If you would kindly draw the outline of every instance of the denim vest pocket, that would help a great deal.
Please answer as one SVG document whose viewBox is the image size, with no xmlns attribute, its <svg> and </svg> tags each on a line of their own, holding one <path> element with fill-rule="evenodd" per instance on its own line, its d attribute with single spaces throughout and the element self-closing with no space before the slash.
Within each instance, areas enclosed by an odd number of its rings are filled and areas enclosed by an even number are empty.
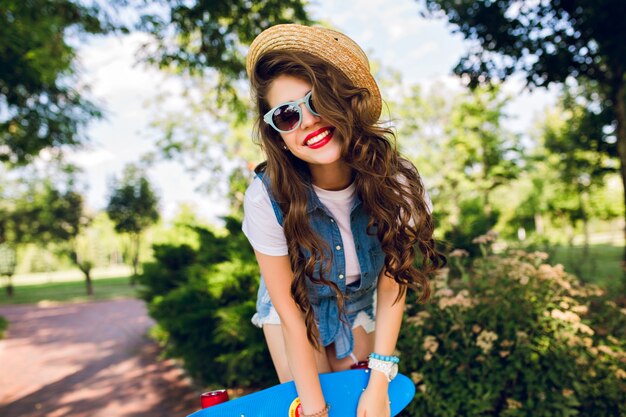
<svg viewBox="0 0 626 417">
<path fill-rule="evenodd" d="M 381 271 L 384 265 L 385 254 L 379 244 L 377 244 L 368 251 L 368 262 L 367 260 L 368 267 L 366 271 L 362 271 L 362 281 L 360 289 L 369 289 L 375 286 Z"/>
<path fill-rule="evenodd" d="M 334 297 L 335 293 L 330 286 L 324 284 L 320 284 L 312 282 L 310 278 L 306 277 L 306 282 L 309 298 L 312 304 L 319 304 L 319 300 L 323 298 Z M 315 266 L 313 277 L 318 280 L 320 276 L 321 263 L 322 262 L 318 261 Z M 333 267 L 332 265 L 328 272 L 324 277 L 326 280 L 330 280 L 333 272 Z M 303 255 L 305 259 L 309 259 L 311 255 L 307 250 L 302 249 Z M 326 259 L 329 260 L 329 256 L 327 255 Z"/>
<path fill-rule="evenodd" d="M 307 277 L 307 288 L 309 295 L 309 299 L 312 304 L 318 304 L 320 300 L 324 298 L 335 297 L 335 293 L 331 287 L 327 285 L 323 284 L 318 284 L 314 283 Z"/>
</svg>

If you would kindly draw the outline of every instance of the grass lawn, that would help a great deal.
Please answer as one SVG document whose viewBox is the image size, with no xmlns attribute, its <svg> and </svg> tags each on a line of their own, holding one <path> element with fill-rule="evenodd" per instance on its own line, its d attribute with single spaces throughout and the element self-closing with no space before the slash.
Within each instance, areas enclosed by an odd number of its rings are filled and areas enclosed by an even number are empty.
<svg viewBox="0 0 626 417">
<path fill-rule="evenodd" d="M 617 295 L 621 283 L 624 278 L 624 272 L 621 266 L 622 256 L 624 251 L 623 247 L 606 244 L 595 244 L 589 246 L 589 252 L 585 255 L 583 246 L 558 246 L 550 249 L 550 256 L 549 263 L 554 264 L 560 263 L 563 264 L 567 272 L 577 276 L 581 281 L 586 282 L 594 283 L 606 289 L 609 294 Z"/>
<path fill-rule="evenodd" d="M 94 296 L 87 296 L 85 282 L 83 281 L 76 281 L 38 284 L 32 285 L 14 286 L 14 292 L 13 297 L 9 298 L 6 293 L 6 289 L 3 286 L 0 291 L 0 305 L 17 304 L 31 304 L 44 301 L 57 302 L 78 302 L 124 298 L 135 298 L 139 286 L 132 287 L 129 283 L 129 277 L 120 277 L 118 278 L 104 278 L 92 280 L 94 293 Z"/>
</svg>

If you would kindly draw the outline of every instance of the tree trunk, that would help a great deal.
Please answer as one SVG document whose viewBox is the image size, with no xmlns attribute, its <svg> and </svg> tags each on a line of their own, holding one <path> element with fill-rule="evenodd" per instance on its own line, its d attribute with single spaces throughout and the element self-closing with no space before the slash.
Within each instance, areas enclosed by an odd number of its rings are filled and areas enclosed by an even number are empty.
<svg viewBox="0 0 626 417">
<path fill-rule="evenodd" d="M 586 264 L 587 260 L 589 256 L 590 248 L 589 249 L 590 243 L 589 220 L 587 210 L 586 200 L 587 194 L 585 190 L 579 190 L 579 202 L 581 210 L 582 216 L 583 235 L 584 239 L 583 244 L 583 264 Z"/>
<path fill-rule="evenodd" d="M 576 250 L 574 247 L 574 240 L 575 236 L 576 220 L 571 220 L 570 218 L 569 223 L 566 227 L 566 234 L 568 243 L 567 252 L 567 256 L 568 262 L 572 271 L 568 271 L 580 278 L 582 274 L 581 273 L 581 265 L 579 257 L 577 255 Z"/>
<path fill-rule="evenodd" d="M 623 74 L 619 74 L 617 81 L 613 87 L 612 95 L 617 125 L 616 133 L 617 141 L 617 151 L 620 162 L 620 172 L 624 188 L 624 205 L 626 208 L 626 102 L 626 85 Z M 624 245 L 623 260 L 623 264 L 622 265 L 626 267 L 626 244 Z M 625 289 L 626 287 L 626 268 L 624 269 L 625 275 L 622 276 L 622 284 Z M 624 231 L 624 237 L 626 242 L 626 225 Z M 625 213 L 625 225 L 626 223 L 626 211 Z"/>
<path fill-rule="evenodd" d="M 485 190 L 483 197 L 483 212 L 486 217 L 489 226 L 489 230 L 491 230 L 494 226 L 493 222 L 492 221 L 492 215 L 493 211 L 491 206 L 490 203 L 490 192 L 489 190 Z"/>
<path fill-rule="evenodd" d="M 134 247 L 133 250 L 132 259 L 133 275 L 131 278 L 131 285 L 135 285 L 137 281 L 138 275 L 139 254 L 140 248 L 140 233 L 136 233 L 132 235 L 131 241 Z"/>
<path fill-rule="evenodd" d="M 85 275 L 86 290 L 88 295 L 90 296 L 94 294 L 92 281 L 89 270 L 85 271 L 83 271 Z"/>
<path fill-rule="evenodd" d="M 79 254 L 75 245 L 75 240 L 73 243 L 69 256 L 72 261 L 79 269 L 83 273 L 85 277 L 86 289 L 87 295 L 92 296 L 94 293 L 93 289 L 92 280 L 90 274 L 93 264 L 89 259 L 82 259 Z"/>
<path fill-rule="evenodd" d="M 77 265 L 79 268 L 83 273 L 85 277 L 86 288 L 87 294 L 88 295 L 90 296 L 94 294 L 93 288 L 92 281 L 90 274 L 93 265 L 91 262 L 87 261 L 83 263 L 77 262 Z"/>
<path fill-rule="evenodd" d="M 542 235 L 544 233 L 543 220 L 541 213 L 537 212 L 534 215 L 535 230 L 538 235 Z"/>
<path fill-rule="evenodd" d="M 5 288 L 6 289 L 6 293 L 9 298 L 12 298 L 14 294 L 14 287 L 12 283 L 12 275 L 8 275 L 7 278 L 7 284 Z"/>
</svg>

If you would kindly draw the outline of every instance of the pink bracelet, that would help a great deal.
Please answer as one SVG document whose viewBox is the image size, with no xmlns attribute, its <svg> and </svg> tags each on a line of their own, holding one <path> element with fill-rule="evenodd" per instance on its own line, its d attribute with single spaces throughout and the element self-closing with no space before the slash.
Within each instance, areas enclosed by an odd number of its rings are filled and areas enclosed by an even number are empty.
<svg viewBox="0 0 626 417">
<path fill-rule="evenodd" d="M 324 409 L 313 414 L 300 414 L 300 417 L 324 417 L 329 412 L 330 408 L 330 404 L 327 403 L 324 408 Z"/>
</svg>

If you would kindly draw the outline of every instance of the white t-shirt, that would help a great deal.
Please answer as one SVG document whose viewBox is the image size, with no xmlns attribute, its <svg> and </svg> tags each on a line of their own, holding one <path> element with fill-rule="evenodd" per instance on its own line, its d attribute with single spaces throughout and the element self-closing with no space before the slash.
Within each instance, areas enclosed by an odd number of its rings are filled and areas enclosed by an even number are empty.
<svg viewBox="0 0 626 417">
<path fill-rule="evenodd" d="M 255 250 L 266 255 L 277 256 L 283 256 L 288 254 L 288 247 L 283 228 L 278 222 L 267 191 L 259 178 L 255 178 L 245 193 L 244 202 L 244 210 L 243 231 Z M 350 224 L 350 213 L 356 194 L 356 189 L 354 183 L 344 189 L 337 191 L 331 191 L 322 189 L 313 185 L 313 189 L 324 206 L 329 210 L 338 226 L 343 243 L 345 259 L 345 265 L 346 285 L 358 280 L 360 276 L 360 268 Z"/>
</svg>

